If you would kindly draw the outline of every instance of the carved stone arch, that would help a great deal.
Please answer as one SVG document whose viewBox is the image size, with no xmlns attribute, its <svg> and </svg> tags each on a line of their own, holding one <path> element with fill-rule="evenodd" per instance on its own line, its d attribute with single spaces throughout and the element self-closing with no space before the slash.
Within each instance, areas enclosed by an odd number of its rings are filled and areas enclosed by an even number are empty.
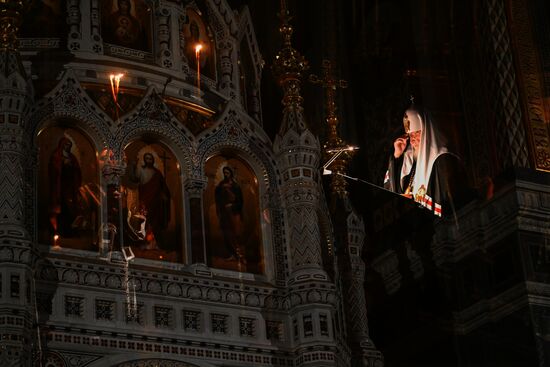
<svg viewBox="0 0 550 367">
<path fill-rule="evenodd" d="M 50 351 L 51 352 L 47 352 L 46 356 L 44 357 L 45 361 L 45 366 L 54 367 L 63 367 L 67 366 L 67 362 L 64 359 L 61 354 L 56 352 Z"/>
<path fill-rule="evenodd" d="M 277 167 L 276 158 L 273 153 L 272 145 L 264 130 L 257 128 L 254 120 L 246 114 L 233 102 L 229 102 L 224 111 L 212 127 L 204 131 L 197 137 L 198 147 L 193 169 L 193 173 L 199 177 L 203 177 L 202 168 L 207 158 L 213 154 L 212 149 L 221 149 L 221 147 L 214 148 L 220 142 L 226 145 L 226 148 L 236 148 L 244 151 L 248 156 L 244 159 L 252 159 L 256 160 L 261 168 L 262 177 L 266 182 L 266 189 L 264 194 L 269 195 L 269 204 L 271 207 L 280 205 L 279 191 L 280 183 L 280 173 Z"/>
<path fill-rule="evenodd" d="M 220 142 L 214 146 L 212 146 L 208 153 L 204 158 L 202 167 L 204 167 L 204 163 L 210 158 L 224 152 L 231 151 L 238 158 L 248 164 L 258 179 L 261 194 L 269 190 L 269 180 L 267 177 L 267 172 L 262 161 L 257 157 L 248 149 L 243 149 L 243 147 L 229 142 Z"/>
<path fill-rule="evenodd" d="M 93 101 L 87 94 L 81 86 L 78 80 L 72 71 L 68 70 L 64 75 L 55 88 L 53 89 L 32 107 L 24 123 L 25 129 L 33 139 L 33 146 L 36 146 L 38 133 L 40 129 L 45 128 L 47 124 L 55 122 L 56 119 L 62 118 L 71 119 L 80 122 L 80 125 L 75 127 L 84 132 L 90 139 L 99 152 L 103 146 L 113 146 L 114 138 L 111 132 L 112 121 Z"/>
<path fill-rule="evenodd" d="M 150 135 L 159 138 L 159 140 L 170 148 L 178 159 L 185 176 L 189 176 L 193 166 L 187 162 L 192 162 L 193 152 L 195 144 L 193 136 L 177 119 L 172 113 L 169 108 L 158 95 L 152 86 L 137 106 L 129 113 L 120 119 L 115 136 L 115 151 L 122 159 L 122 154 L 125 146 L 132 141 L 145 135 Z"/>
<path fill-rule="evenodd" d="M 201 133 L 197 138 L 198 143 L 197 154 L 197 158 L 194 162 L 193 173 L 196 177 L 204 177 L 203 167 L 206 161 L 209 157 L 223 149 L 232 149 L 243 152 L 242 158 L 248 161 L 253 162 L 252 166 L 258 178 L 263 180 L 265 191 L 278 182 L 278 173 L 275 169 L 275 161 L 270 159 L 266 154 L 267 149 L 262 150 L 260 141 L 264 139 L 256 134 L 255 127 L 251 126 L 250 118 L 237 111 L 235 103 L 229 103 L 225 110 L 215 123 L 213 127 Z"/>
</svg>

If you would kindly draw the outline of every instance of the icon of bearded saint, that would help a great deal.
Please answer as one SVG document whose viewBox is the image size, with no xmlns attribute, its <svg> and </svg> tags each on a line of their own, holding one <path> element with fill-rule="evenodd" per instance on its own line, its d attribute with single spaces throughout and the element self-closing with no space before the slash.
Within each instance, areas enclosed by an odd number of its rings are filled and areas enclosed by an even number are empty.
<svg viewBox="0 0 550 367">
<path fill-rule="evenodd" d="M 143 155 L 143 162 L 140 167 L 134 166 L 132 174 L 132 180 L 138 184 L 138 204 L 137 213 L 145 219 L 144 234 L 148 249 L 167 249 L 162 240 L 162 233 L 167 227 L 170 221 L 170 217 L 171 205 L 170 206 L 171 195 L 164 176 L 160 170 L 155 165 L 155 158 L 153 154 L 146 151 Z M 142 227 L 138 232 L 143 232 Z"/>
</svg>

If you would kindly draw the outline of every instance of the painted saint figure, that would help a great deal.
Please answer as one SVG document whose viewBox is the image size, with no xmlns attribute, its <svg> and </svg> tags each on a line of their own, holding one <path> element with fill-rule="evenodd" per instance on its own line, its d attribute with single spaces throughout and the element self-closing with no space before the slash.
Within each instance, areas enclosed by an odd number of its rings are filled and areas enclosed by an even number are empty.
<svg viewBox="0 0 550 367">
<path fill-rule="evenodd" d="M 139 213 L 145 217 L 145 238 L 149 249 L 159 248 L 163 249 L 162 241 L 158 241 L 162 236 L 162 231 L 167 228 L 170 218 L 170 210 L 171 212 L 170 202 L 171 196 L 163 174 L 154 166 L 155 159 L 152 153 L 143 153 L 143 164 L 138 171 L 135 165 L 132 173 L 133 178 L 138 184 L 139 208 Z"/>
<path fill-rule="evenodd" d="M 81 169 L 78 161 L 74 154 L 71 153 L 72 143 L 70 139 L 63 137 L 59 140 L 57 147 L 51 155 L 48 168 L 49 179 L 50 183 L 49 190 L 50 199 L 49 208 L 49 215 L 50 221 L 54 234 L 58 234 L 64 237 L 70 237 L 73 233 L 73 223 L 79 214 L 79 196 L 82 179 Z"/>
<path fill-rule="evenodd" d="M 243 196 L 241 188 L 234 178 L 233 170 L 226 165 L 222 170 L 224 178 L 215 188 L 215 194 L 216 212 L 218 217 L 220 228 L 223 234 L 225 246 L 229 256 L 228 260 L 232 260 L 236 259 L 241 262 L 246 263 L 244 251 L 241 245 L 241 237 L 243 225 Z"/>
<path fill-rule="evenodd" d="M 214 66 L 212 61 L 214 55 L 211 41 L 208 34 L 208 30 L 201 17 L 196 11 L 188 8 L 187 13 L 190 22 L 184 26 L 183 33 L 185 42 L 184 51 L 185 57 L 190 67 L 197 70 L 197 62 L 199 62 L 201 75 L 206 75 L 212 77 L 214 73 Z M 196 46 L 200 44 L 202 46 L 199 59 L 198 57 L 197 59 Z"/>
<path fill-rule="evenodd" d="M 134 49 L 145 50 L 144 41 L 144 33 L 140 21 L 131 14 L 132 4 L 130 0 L 118 0 L 117 3 L 118 10 L 112 13 L 107 17 L 106 22 L 104 37 L 107 42 L 112 43 Z"/>
<path fill-rule="evenodd" d="M 198 44 L 201 44 L 200 34 L 200 30 L 198 25 L 196 21 L 192 20 L 189 25 L 189 37 L 186 41 L 186 53 L 188 60 L 191 65 L 195 65 L 196 69 L 196 62 L 197 62 L 196 58 L 195 49 Z M 203 52 L 200 58 L 200 65 L 201 69 L 205 67 L 207 58 L 207 54 Z"/>
</svg>

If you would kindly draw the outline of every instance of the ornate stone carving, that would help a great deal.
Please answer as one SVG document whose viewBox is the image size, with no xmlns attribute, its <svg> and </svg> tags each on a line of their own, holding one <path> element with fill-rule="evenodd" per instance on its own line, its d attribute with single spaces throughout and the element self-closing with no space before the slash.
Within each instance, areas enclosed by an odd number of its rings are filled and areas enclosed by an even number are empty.
<svg viewBox="0 0 550 367">
<path fill-rule="evenodd" d="M 11 140 L 7 141 L 2 141 L 2 149 L 0 152 L 0 162 L 3 173 L 0 178 L 0 191 L 2 194 L 0 198 L 0 218 L 2 218 L 4 224 L 18 225 L 23 226 L 25 219 L 25 190 L 26 186 L 24 183 L 25 176 L 24 167 L 26 161 L 24 151 L 17 152 L 12 152 L 6 151 L 4 147 L 11 145 Z"/>
<path fill-rule="evenodd" d="M 233 51 L 233 42 L 226 40 L 219 42 L 221 77 L 221 89 L 225 91 L 233 100 L 236 96 L 235 90 L 235 85 L 233 79 L 233 59 L 232 55 Z"/>
<path fill-rule="evenodd" d="M 90 365 L 94 362 L 99 360 L 103 357 L 97 355 L 82 353 L 60 352 L 60 354 L 66 362 L 66 367 L 85 367 Z"/>
<path fill-rule="evenodd" d="M 66 364 L 62 356 L 57 353 L 53 352 L 48 352 L 44 359 L 45 359 L 45 365 L 50 367 L 66 367 Z"/>
<path fill-rule="evenodd" d="M 99 4 L 99 0 L 91 0 L 90 4 L 91 6 L 90 13 L 91 33 L 92 45 L 92 49 L 95 53 L 102 54 L 103 52 L 103 47 L 102 38 L 100 32 L 100 17 Z"/>
<path fill-rule="evenodd" d="M 170 69 L 173 67 L 174 63 L 172 59 L 172 52 L 170 48 L 170 10 L 163 7 L 158 9 L 157 13 L 158 25 L 158 40 L 159 44 L 158 57 L 160 65 L 166 68 Z"/>
<path fill-rule="evenodd" d="M 488 62 L 484 63 L 489 67 L 487 74 L 490 90 L 490 95 L 494 96 L 493 112 L 497 126 L 497 148 L 506 165 L 525 167 L 529 165 L 525 128 L 523 124 L 521 107 L 519 97 L 518 82 L 513 61 L 505 5 L 505 0 L 491 0 L 482 3 L 481 22 L 482 45 Z"/>
<path fill-rule="evenodd" d="M 528 2 L 524 0 L 509 1 L 514 20 L 510 25 L 511 30 L 510 34 L 512 41 L 517 51 L 516 55 L 519 67 L 519 83 L 524 103 L 524 119 L 527 124 L 527 131 L 530 138 L 529 141 L 535 164 L 535 168 L 546 171 L 550 171 L 550 130 L 548 126 L 547 116 L 545 119 L 545 109 L 543 96 L 542 73 L 537 53 L 530 19 Z"/>
<path fill-rule="evenodd" d="M 37 335 L 32 333 L 32 325 L 35 321 L 30 295 L 32 290 L 30 280 L 33 276 L 32 270 L 37 257 L 31 238 L 27 221 L 31 219 L 32 207 L 27 206 L 31 188 L 27 181 L 29 173 L 26 169 L 28 163 L 32 164 L 32 160 L 28 159 L 30 137 L 24 127 L 23 118 L 32 102 L 32 87 L 21 62 L 18 46 L 17 34 L 21 21 L 22 12 L 26 2 L 17 0 L 0 2 L 0 99 L 2 107 L 0 134 L 0 163 L 3 167 L 0 179 L 0 220 L 1 224 L 0 235 L 1 240 L 0 251 L 0 276 L 4 284 L 10 284 L 8 292 L 3 294 L 3 306 L 0 310 L 0 329 L 3 335 L 0 341 L 0 365 L 13 366 L 31 366 L 33 362 L 32 343 Z M 6 279 L 11 279 L 10 283 L 6 283 Z"/>
<path fill-rule="evenodd" d="M 81 87 L 73 72 L 69 69 L 55 88 L 39 101 L 34 104 L 24 122 L 27 131 L 30 136 L 36 136 L 39 129 L 43 128 L 44 122 L 53 120 L 57 118 L 69 118 L 78 121 L 80 124 L 79 128 L 85 131 L 97 142 L 103 142 L 106 147 L 115 147 L 114 138 L 111 134 L 108 120 L 99 107 L 93 103 L 91 98 L 87 97 L 86 93 Z"/>
<path fill-rule="evenodd" d="M 67 0 L 67 23 L 69 26 L 68 45 L 68 49 L 72 51 L 76 51 L 80 50 L 81 46 L 80 42 L 82 37 L 81 34 L 80 23 L 81 21 L 80 2 L 79 0 Z"/>
<path fill-rule="evenodd" d="M 199 179 L 193 178 L 195 179 L 189 179 L 185 180 L 185 188 L 190 198 L 201 198 L 205 189 L 207 185 L 207 179 L 205 178 Z"/>
<path fill-rule="evenodd" d="M 288 220 L 291 225 L 289 242 L 293 245 L 293 250 L 291 256 L 293 270 L 306 265 L 316 265 L 320 266 L 322 263 L 321 255 L 319 246 L 320 242 L 320 235 L 318 225 L 317 211 L 313 206 L 296 205 L 288 209 Z M 294 197 L 300 197 L 296 189 Z"/>
<path fill-rule="evenodd" d="M 163 138 L 168 145 L 176 146 L 180 152 L 184 157 L 181 168 L 184 173 L 187 169 L 187 177 L 191 169 L 190 165 L 184 163 L 191 162 L 193 144 L 177 127 L 179 123 L 170 111 L 168 107 L 157 94 L 154 89 L 150 89 L 139 104 L 133 110 L 123 117 L 120 125 L 117 131 L 115 145 L 121 153 L 125 145 L 129 142 L 145 133 L 153 133 Z"/>
</svg>

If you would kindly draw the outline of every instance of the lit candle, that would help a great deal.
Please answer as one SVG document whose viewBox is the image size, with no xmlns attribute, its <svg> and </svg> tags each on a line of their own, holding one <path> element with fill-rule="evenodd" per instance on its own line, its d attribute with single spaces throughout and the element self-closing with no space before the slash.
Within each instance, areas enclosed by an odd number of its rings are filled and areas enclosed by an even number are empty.
<svg viewBox="0 0 550 367">
<path fill-rule="evenodd" d="M 116 121 L 119 117 L 119 111 L 118 107 L 119 107 L 117 99 L 119 91 L 120 81 L 124 74 L 120 73 L 118 74 L 111 74 L 109 78 L 110 78 L 111 88 L 113 98 L 115 106 Z"/>
<path fill-rule="evenodd" d="M 195 46 L 196 63 L 197 67 L 197 82 L 198 96 L 200 99 L 200 53 L 203 47 L 203 45 L 199 43 Z"/>
<path fill-rule="evenodd" d="M 116 75 L 112 74 L 110 76 L 111 89 L 113 97 L 115 104 L 117 104 L 117 97 L 119 92 L 120 80 L 125 75 L 121 73 Z"/>
<path fill-rule="evenodd" d="M 56 233 L 53 237 L 54 245 L 55 248 L 59 247 L 58 243 L 59 237 L 58 233 L 57 235 Z"/>
</svg>

